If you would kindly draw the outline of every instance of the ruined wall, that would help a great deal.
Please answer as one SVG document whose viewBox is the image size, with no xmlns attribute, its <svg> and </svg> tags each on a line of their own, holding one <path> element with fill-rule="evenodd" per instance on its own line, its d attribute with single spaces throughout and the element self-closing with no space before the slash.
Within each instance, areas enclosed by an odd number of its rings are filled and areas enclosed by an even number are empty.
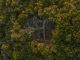
<svg viewBox="0 0 80 60">
<path fill-rule="evenodd" d="M 32 39 L 35 40 L 42 40 L 46 41 L 51 39 L 52 33 L 51 33 L 54 27 L 54 22 L 50 20 L 47 19 L 47 16 L 45 19 L 43 15 L 43 17 L 34 16 L 34 15 L 30 17 L 25 21 L 24 26 L 24 28 L 29 30 L 29 32 L 33 31 L 31 34 Z"/>
</svg>

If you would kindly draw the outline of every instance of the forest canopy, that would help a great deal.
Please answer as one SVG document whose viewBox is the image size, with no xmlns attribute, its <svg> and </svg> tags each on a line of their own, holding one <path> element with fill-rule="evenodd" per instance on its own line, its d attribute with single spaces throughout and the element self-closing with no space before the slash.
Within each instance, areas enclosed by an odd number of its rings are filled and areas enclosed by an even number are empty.
<svg viewBox="0 0 80 60">
<path fill-rule="evenodd" d="M 80 60 L 80 0 L 0 0 L 0 60 Z"/>
</svg>

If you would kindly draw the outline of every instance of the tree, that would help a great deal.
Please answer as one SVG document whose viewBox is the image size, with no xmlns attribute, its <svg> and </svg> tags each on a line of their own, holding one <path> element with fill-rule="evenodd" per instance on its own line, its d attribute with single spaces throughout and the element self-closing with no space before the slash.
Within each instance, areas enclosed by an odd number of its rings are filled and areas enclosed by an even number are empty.
<svg viewBox="0 0 80 60">
<path fill-rule="evenodd" d="M 28 0 L 0 0 L 0 56 L 1 60 L 68 60 L 79 60 L 80 58 L 80 7 L 79 9 L 80 4 L 80 0 L 32 0 L 34 1 Z M 33 21 L 35 23 L 31 26 L 35 25 L 36 22 L 39 22 L 39 19 L 50 21 L 54 23 L 53 26 L 54 24 L 53 30 L 49 30 L 50 26 L 48 29 L 47 32 L 51 31 L 50 38 L 51 36 L 51 38 L 48 43 L 46 43 L 42 41 L 39 41 L 42 39 L 34 40 L 31 38 L 32 34 L 28 34 L 33 32 L 35 35 L 35 33 L 33 30 L 32 32 L 28 31 L 29 29 L 24 27 L 26 21 L 30 21 L 30 25 L 32 23 L 33 16 L 37 16 L 35 17 L 39 18 Z M 46 33 L 45 33 L 44 35 L 50 35 Z M 41 31 L 39 32 L 37 34 L 41 33 Z M 30 28 L 33 29 L 33 27 Z M 38 25 L 37 27 L 39 28 Z M 46 39 L 45 37 L 44 40 Z M 49 25 L 51 26 L 53 25 Z M 29 20 L 30 19 L 32 20 Z"/>
</svg>

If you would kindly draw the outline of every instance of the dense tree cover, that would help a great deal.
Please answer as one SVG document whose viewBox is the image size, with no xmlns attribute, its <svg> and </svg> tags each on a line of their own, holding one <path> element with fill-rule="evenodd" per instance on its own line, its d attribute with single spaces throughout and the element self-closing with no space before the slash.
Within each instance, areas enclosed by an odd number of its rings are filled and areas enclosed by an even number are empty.
<svg viewBox="0 0 80 60">
<path fill-rule="evenodd" d="M 0 60 L 79 60 L 80 58 L 80 6 L 80 0 L 0 0 Z M 40 18 L 47 18 L 47 20 L 51 20 L 51 21 L 56 23 L 54 25 L 55 27 L 52 32 L 52 38 L 50 39 L 48 43 L 43 42 L 38 40 L 38 41 L 32 39 L 31 36 L 31 32 L 30 32 L 26 29 L 23 26 L 25 21 L 28 20 L 29 17 L 33 15 L 37 15 Z"/>
</svg>

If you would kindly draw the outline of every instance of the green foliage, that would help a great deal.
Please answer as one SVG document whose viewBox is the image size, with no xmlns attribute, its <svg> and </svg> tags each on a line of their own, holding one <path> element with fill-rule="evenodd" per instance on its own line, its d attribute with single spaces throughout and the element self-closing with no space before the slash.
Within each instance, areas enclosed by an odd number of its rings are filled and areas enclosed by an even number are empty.
<svg viewBox="0 0 80 60">
<path fill-rule="evenodd" d="M 0 60 L 79 60 L 80 58 L 80 0 L 0 0 Z M 32 15 L 37 15 L 39 17 L 45 17 L 49 19 L 47 20 L 53 20 L 54 23 L 55 21 L 55 27 L 52 32 L 52 37 L 49 43 L 48 44 L 44 42 L 36 41 L 37 40 L 33 41 L 31 37 L 31 36 L 27 30 L 28 29 L 24 29 L 23 26 L 24 22 Z"/>
</svg>

